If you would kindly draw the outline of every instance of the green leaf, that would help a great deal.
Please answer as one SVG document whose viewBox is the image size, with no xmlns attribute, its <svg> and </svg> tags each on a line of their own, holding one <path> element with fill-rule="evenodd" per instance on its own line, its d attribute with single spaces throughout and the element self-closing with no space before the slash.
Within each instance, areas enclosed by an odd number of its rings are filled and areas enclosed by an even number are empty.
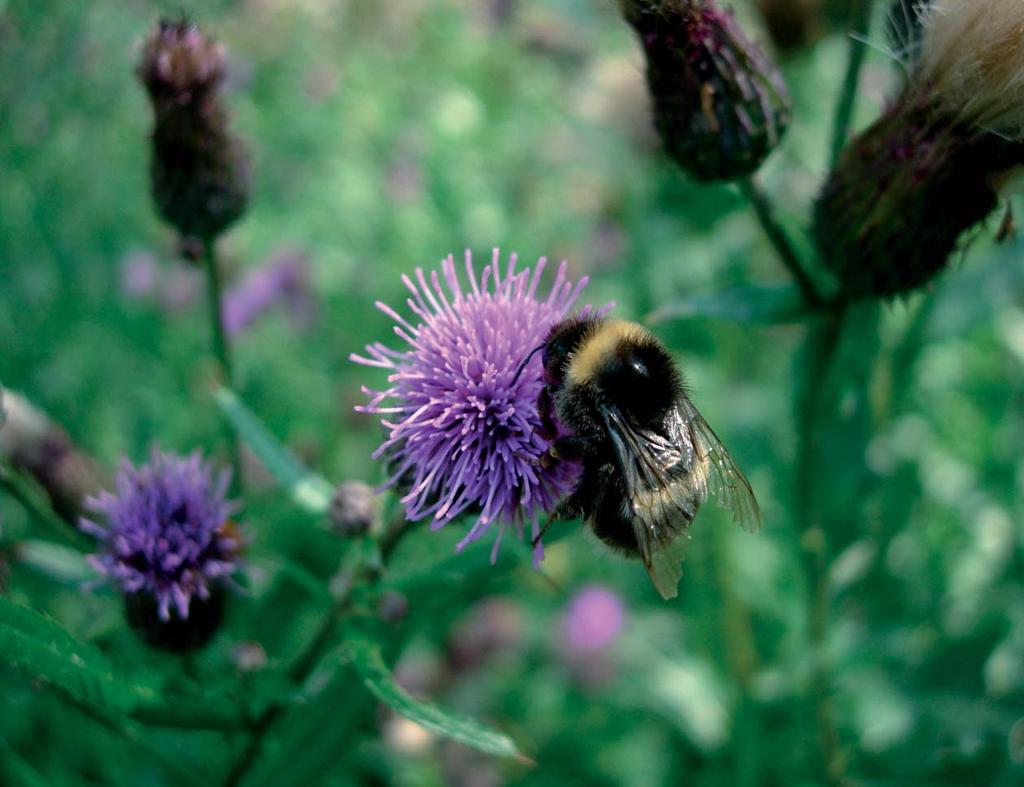
<svg viewBox="0 0 1024 787">
<path fill-rule="evenodd" d="M 324 514 L 328 509 L 333 491 L 331 485 L 322 477 L 308 470 L 269 430 L 262 422 L 241 400 L 232 390 L 221 387 L 214 391 L 215 400 L 241 438 L 245 441 L 274 477 L 289 493 L 295 503 L 314 514 Z"/>
<path fill-rule="evenodd" d="M 723 319 L 746 324 L 774 324 L 798 321 L 805 315 L 806 309 L 799 291 L 794 286 L 766 287 L 743 284 L 713 293 L 700 293 L 667 303 L 648 315 L 646 321 L 650 324 L 665 322 L 712 318 Z"/>
<path fill-rule="evenodd" d="M 0 783 L 22 785 L 22 787 L 47 787 L 50 783 L 36 770 L 34 766 L 20 756 L 4 739 L 0 736 Z"/>
<path fill-rule="evenodd" d="M 416 699 L 405 691 L 398 683 L 384 662 L 379 646 L 370 639 L 357 637 L 345 643 L 344 652 L 371 693 L 398 713 L 428 730 L 489 754 L 528 761 L 518 750 L 512 739 L 474 720 L 450 713 L 430 703 Z"/>
<path fill-rule="evenodd" d="M 141 674 L 131 675 L 118 673 L 106 656 L 93 645 L 80 641 L 51 619 L 33 610 L 16 605 L 6 598 L 0 597 L 0 667 L 5 665 L 32 680 L 43 680 L 82 704 L 91 707 L 109 708 L 129 712 L 138 705 L 158 699 L 159 693 L 155 682 Z"/>
<path fill-rule="evenodd" d="M 74 586 L 79 586 L 87 581 L 96 579 L 97 573 L 87 562 L 81 553 L 69 547 L 42 540 L 24 540 L 17 543 L 16 557 L 19 563 L 24 564 L 59 582 Z"/>
</svg>

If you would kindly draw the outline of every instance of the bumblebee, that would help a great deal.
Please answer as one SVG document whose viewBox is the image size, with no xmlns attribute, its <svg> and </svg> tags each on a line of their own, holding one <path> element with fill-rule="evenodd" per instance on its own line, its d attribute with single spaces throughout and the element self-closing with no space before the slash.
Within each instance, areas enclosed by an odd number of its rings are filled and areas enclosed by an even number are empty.
<svg viewBox="0 0 1024 787">
<path fill-rule="evenodd" d="M 750 532 L 761 528 L 761 513 L 750 485 L 687 394 L 681 375 L 665 346 L 648 329 L 633 323 L 585 315 L 568 318 L 552 328 L 543 346 L 544 387 L 539 395 L 540 433 L 552 445 L 539 461 L 548 468 L 561 461 L 579 461 L 583 469 L 576 487 L 554 512 L 553 519 L 584 518 L 599 538 L 615 550 L 640 559 L 659 593 L 666 599 L 676 597 L 688 529 L 710 491 L 732 512 L 734 520 Z"/>
</svg>

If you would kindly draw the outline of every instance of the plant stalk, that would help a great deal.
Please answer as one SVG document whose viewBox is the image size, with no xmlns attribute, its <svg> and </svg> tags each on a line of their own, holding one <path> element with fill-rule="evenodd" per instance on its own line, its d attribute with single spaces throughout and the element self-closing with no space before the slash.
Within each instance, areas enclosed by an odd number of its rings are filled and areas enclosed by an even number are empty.
<svg viewBox="0 0 1024 787">
<path fill-rule="evenodd" d="M 300 685 L 308 678 L 328 649 L 344 616 L 351 608 L 354 591 L 359 584 L 374 584 L 380 576 L 380 567 L 367 559 L 359 545 L 353 544 L 351 548 L 358 551 L 356 560 L 343 570 L 350 578 L 338 594 L 332 607 L 325 616 L 317 633 L 295 660 L 288 672 L 290 680 L 296 685 Z M 224 782 L 224 787 L 237 787 L 260 755 L 267 735 L 284 710 L 282 705 L 272 705 L 254 723 L 251 738 Z M 400 507 L 377 541 L 377 551 L 382 566 L 414 523 L 405 520 L 404 510 Z"/>
<path fill-rule="evenodd" d="M 807 304 L 815 308 L 821 306 L 822 298 L 814 282 L 804 268 L 799 255 L 785 230 L 776 218 L 774 209 L 770 200 L 757 181 L 752 177 L 742 179 L 738 182 L 740 189 L 750 202 L 761 226 L 783 264 L 787 269 L 798 286 Z"/>
<path fill-rule="evenodd" d="M 847 66 L 839 99 L 837 103 L 834 118 L 830 161 L 834 166 L 849 136 L 858 90 L 859 78 L 867 51 L 867 47 L 863 40 L 869 31 L 874 0 L 854 0 L 851 11 L 850 39 Z"/>
<path fill-rule="evenodd" d="M 838 306 L 822 317 L 822 322 L 812 326 L 808 339 L 809 367 L 799 411 L 797 484 L 797 510 L 800 527 L 800 547 L 808 589 L 808 644 L 812 659 L 811 688 L 818 742 L 819 766 L 823 783 L 835 787 L 843 784 L 844 759 L 835 725 L 830 668 L 826 652 L 830 608 L 829 565 L 827 535 L 816 494 L 821 479 L 819 473 L 822 466 L 820 431 L 829 401 L 824 394 L 829 391 L 829 376 L 846 317 L 846 307 Z"/>
<path fill-rule="evenodd" d="M 227 338 L 223 316 L 222 287 L 220 271 L 217 262 L 215 243 L 214 238 L 207 238 L 203 244 L 203 260 L 207 283 L 207 301 L 211 331 L 211 349 L 220 368 L 223 384 L 231 390 L 237 390 L 230 344 Z M 224 428 L 233 472 L 232 484 L 236 490 L 240 490 L 242 483 L 242 467 L 240 449 L 237 439 L 229 425 L 225 424 Z"/>
</svg>

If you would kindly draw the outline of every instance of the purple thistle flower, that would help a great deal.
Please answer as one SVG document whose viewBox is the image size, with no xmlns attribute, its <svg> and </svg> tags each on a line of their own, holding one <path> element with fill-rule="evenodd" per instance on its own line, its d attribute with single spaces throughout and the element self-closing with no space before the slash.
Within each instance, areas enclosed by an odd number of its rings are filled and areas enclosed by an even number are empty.
<svg viewBox="0 0 1024 787">
<path fill-rule="evenodd" d="M 218 473 L 196 453 L 184 458 L 154 450 L 149 463 L 138 467 L 125 460 L 116 476 L 116 493 L 105 491 L 86 500 L 87 510 L 104 516 L 106 525 L 82 518 L 81 529 L 99 539 L 101 553 L 89 556 L 88 561 L 130 597 L 144 597 L 154 600 L 159 621 L 167 623 L 173 611 L 178 619 L 187 620 L 193 597 L 206 602 L 214 586 L 235 571 L 240 541 L 229 518 L 236 506 L 225 499 L 231 473 L 225 470 Z"/>
<path fill-rule="evenodd" d="M 503 273 L 498 249 L 478 279 L 468 250 L 464 262 L 470 289 L 463 291 L 452 255 L 442 262 L 441 274 L 416 269 L 416 278 L 401 277 L 411 295 L 405 302 L 414 316 L 411 322 L 380 301 L 376 307 L 396 322 L 395 332 L 409 347 L 398 351 L 377 342 L 366 347 L 367 357 L 351 355 L 354 362 L 389 370 L 389 387 L 379 392 L 362 387 L 371 400 L 356 411 L 383 415 L 388 437 L 372 456 L 387 458 L 391 475 L 382 488 L 399 487 L 408 520 L 432 519 L 431 528 L 437 530 L 463 513 L 478 513 L 476 522 L 456 547 L 457 552 L 482 536 L 496 520 L 500 529 L 490 556 L 494 562 L 506 524 L 512 524 L 521 539 L 526 521 L 530 521 L 532 537 L 539 535 L 539 514 L 550 511 L 573 489 L 580 467 L 564 462 L 547 471 L 537 461 L 550 445 L 538 433 L 540 421 L 536 405 L 543 384 L 540 353 L 519 370 L 531 352 L 543 344 L 550 328 L 565 316 L 587 282 L 585 277 L 574 286 L 566 278 L 564 261 L 546 298 L 536 297 L 546 260 L 541 258 L 533 270 L 516 271 L 516 255 L 512 255 Z M 543 558 L 542 545 L 537 544 L 535 564 Z"/>
</svg>

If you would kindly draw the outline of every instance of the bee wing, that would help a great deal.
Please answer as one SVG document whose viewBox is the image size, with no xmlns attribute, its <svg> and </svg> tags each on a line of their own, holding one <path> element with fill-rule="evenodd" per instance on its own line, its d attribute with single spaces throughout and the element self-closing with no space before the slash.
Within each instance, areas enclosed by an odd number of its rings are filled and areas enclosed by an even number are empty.
<svg viewBox="0 0 1024 787">
<path fill-rule="evenodd" d="M 684 461 L 686 448 L 654 432 L 632 428 L 617 408 L 607 407 L 602 410 L 608 435 L 624 485 L 633 529 L 641 559 L 657 590 L 666 600 L 675 597 L 682 572 L 681 564 L 688 539 L 685 534 L 705 493 L 702 481 L 698 489 L 668 471 Z"/>
<path fill-rule="evenodd" d="M 688 441 L 695 447 L 698 463 L 706 469 L 706 489 L 717 497 L 719 505 L 731 511 L 735 522 L 749 532 L 756 532 L 762 527 L 762 514 L 750 484 L 710 426 L 690 400 L 684 397 L 678 413 L 679 419 L 674 419 L 669 431 L 674 434 L 677 430 L 684 430 L 689 434 Z"/>
<path fill-rule="evenodd" d="M 689 544 L 690 537 L 688 533 L 682 535 L 652 554 L 650 565 L 645 564 L 645 568 L 659 594 L 667 601 L 678 596 L 678 585 L 683 573 L 682 567 Z"/>
</svg>

